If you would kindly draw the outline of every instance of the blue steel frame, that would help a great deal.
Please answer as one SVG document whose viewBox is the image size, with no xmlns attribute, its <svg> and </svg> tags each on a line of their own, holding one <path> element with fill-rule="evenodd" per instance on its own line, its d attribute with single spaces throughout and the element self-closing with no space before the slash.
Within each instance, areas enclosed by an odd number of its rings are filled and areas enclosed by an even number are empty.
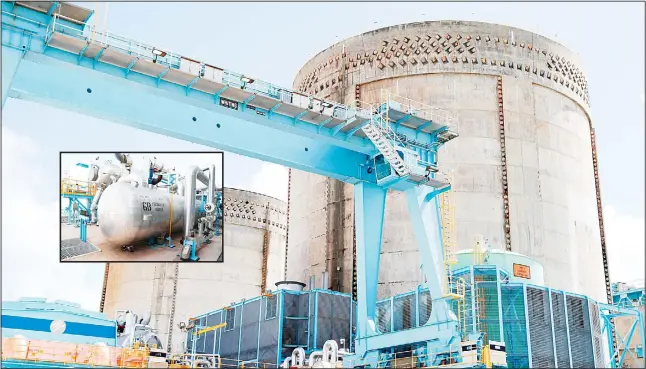
<svg viewBox="0 0 646 369">
<path fill-rule="evenodd" d="M 623 367 L 624 360 L 628 351 L 633 351 L 628 347 L 634 335 L 636 329 L 639 329 L 642 351 L 646 344 L 646 337 L 644 334 L 644 318 L 642 313 L 638 309 L 600 303 L 597 303 L 600 311 L 600 316 L 603 320 L 602 333 L 605 333 L 609 343 L 610 353 L 610 368 L 619 368 Z M 618 337 L 617 352 L 612 352 L 615 340 L 613 333 L 613 319 L 620 317 L 631 317 L 635 318 L 625 338 Z M 616 356 L 620 357 L 616 362 L 615 358 Z M 620 356 L 618 352 L 623 349 Z M 637 357 L 637 351 L 633 354 Z M 620 347 L 622 343 L 624 346 Z"/>
<path fill-rule="evenodd" d="M 642 287 L 642 289 L 632 289 L 624 291 L 618 292 L 613 292 L 613 305 L 625 307 L 640 306 L 644 305 L 646 297 L 645 295 L 645 291 Z"/>
<path fill-rule="evenodd" d="M 583 298 L 588 304 L 588 310 L 593 308 L 595 301 L 584 296 L 535 285 L 520 283 L 507 283 L 505 288 L 516 288 L 515 296 L 510 296 L 511 301 L 507 300 L 507 304 L 501 308 L 503 300 L 502 291 L 498 297 L 499 305 L 499 312 L 505 312 L 502 320 L 510 318 L 510 309 L 514 310 L 512 315 L 522 314 L 524 323 L 520 331 L 516 326 L 516 332 L 524 335 L 528 343 L 525 347 L 521 342 L 520 351 L 513 350 L 516 355 L 526 356 L 530 367 L 532 366 L 531 336 L 529 326 L 529 304 L 527 300 L 527 288 L 535 288 L 547 292 L 550 306 L 550 313 L 551 333 L 553 345 L 551 349 L 554 353 L 555 367 L 558 367 L 558 354 L 556 348 L 557 342 L 554 321 L 554 309 L 552 293 L 556 293 L 563 297 L 562 313 L 565 320 L 565 329 L 567 340 L 569 363 L 568 367 L 572 367 L 572 352 L 568 320 L 569 311 L 567 304 L 567 297 Z M 278 300 L 277 312 L 276 316 L 279 320 L 279 334 L 282 334 L 284 316 L 283 311 L 285 294 L 310 294 L 308 315 L 314 324 L 310 324 L 308 319 L 308 327 L 313 327 L 309 332 L 307 347 L 303 347 L 308 355 L 312 350 L 319 349 L 323 342 L 317 342 L 318 333 L 316 329 L 318 318 L 317 298 L 319 294 L 335 294 L 350 298 L 350 295 L 326 290 L 315 289 L 303 292 L 278 291 L 273 294 Z M 612 319 L 622 316 L 631 316 L 636 319 L 626 338 L 620 339 L 620 343 L 629 342 L 638 328 L 643 326 L 643 317 L 639 310 L 596 303 L 603 323 L 602 330 L 610 340 Z M 490 276 L 492 268 L 498 277 L 507 273 L 501 268 L 490 266 L 472 266 L 455 271 L 454 275 L 473 270 L 475 274 L 484 273 Z M 395 296 L 394 299 L 414 295 L 417 303 L 415 308 L 419 323 L 415 326 L 426 323 L 419 320 L 420 304 L 419 294 L 424 290 L 419 285 L 417 290 Z M 512 354 L 510 350 L 514 342 L 513 327 L 509 327 L 510 331 L 501 337 L 508 347 L 508 355 Z M 375 361 L 380 360 L 387 360 L 393 356 L 389 351 L 377 356 L 374 352 L 366 356 Z M 296 347 L 294 346 L 282 346 L 282 336 L 278 340 L 280 346 L 278 349 L 277 356 L 279 364 L 285 357 L 281 355 L 283 349 Z M 231 306 L 231 308 L 242 308 L 242 305 L 252 302 L 258 299 L 265 299 L 267 305 L 267 299 L 264 295 Z M 417 346 L 415 350 L 420 356 L 426 355 L 430 352 L 427 347 Z M 516 298 L 523 299 L 523 311 L 516 310 L 513 303 Z M 406 329 L 402 329 L 397 332 L 409 333 L 417 329 L 414 327 Z M 378 302 L 390 304 L 394 298 L 386 298 Z M 351 304 L 350 321 L 352 321 L 354 306 Z M 504 333 L 507 328 L 503 320 L 501 329 Z M 620 359 L 621 364 L 627 354 L 625 350 Z M 391 324 L 391 332 L 384 335 L 391 336 L 395 328 Z M 390 310 L 389 317 L 395 317 L 394 310 Z M 221 314 L 221 320 L 223 323 L 225 314 Z M 241 329 L 237 325 L 231 329 Z M 501 292 L 502 285 L 496 289 Z M 520 362 L 515 361 L 516 368 Z M 256 362 L 261 361 L 258 356 Z M 259 340 L 257 346 L 261 347 Z M 259 315 L 259 320 L 264 318 Z M 206 317 L 202 315 L 197 318 Z M 592 326 L 590 330 L 593 335 Z M 612 340 L 609 345 L 612 347 Z M 592 354 L 595 355 L 594 348 Z M 366 358 L 364 363 L 368 363 Z M 614 363 L 614 359 L 609 362 Z M 352 352 L 352 346 L 349 351 Z"/>
<path fill-rule="evenodd" d="M 497 267 L 496 270 L 496 287 L 498 295 L 498 309 L 500 329 L 500 341 L 504 342 L 505 338 L 504 332 L 503 313 L 502 307 L 501 278 L 502 273 L 501 269 Z"/>
<path fill-rule="evenodd" d="M 82 216 L 80 218 L 80 227 L 79 225 L 80 231 L 80 240 L 83 242 L 87 242 L 87 227 L 88 219 L 89 218 Z"/>
<path fill-rule="evenodd" d="M 66 35 L 85 41 L 84 26 L 56 18 L 4 2 L 3 7 L 3 51 L 7 51 L 4 56 L 3 66 L 3 101 L 8 96 L 42 102 L 151 131 L 315 173 L 352 183 L 368 180 L 374 183 L 375 177 L 365 172 L 366 156 L 375 151 L 375 146 L 367 139 L 349 133 L 341 134 L 337 129 L 356 119 L 356 109 L 328 102 L 333 108 L 347 113 L 345 122 L 330 128 L 304 122 L 276 111 L 280 101 L 266 113 L 258 114 L 260 108 L 246 109 L 246 103 L 242 103 L 236 111 L 219 105 L 219 97 L 224 89 L 213 94 L 189 88 L 161 79 L 163 75 L 152 77 L 136 72 L 127 74 L 128 69 L 101 62 L 99 54 L 94 59 L 48 46 L 55 31 L 58 35 L 64 26 Z M 417 143 L 430 153 L 441 127 L 430 133 L 400 126 L 398 133 Z M 266 90 L 281 90 L 281 99 L 301 94 L 260 81 L 255 81 L 244 89 L 259 96 L 276 98 Z M 177 71 L 180 65 L 181 56 L 170 53 L 166 58 L 157 58 L 157 64 L 167 66 L 166 71 Z M 224 70 L 223 84 L 239 89 L 241 74 Z M 394 189 L 403 190 L 417 185 L 404 181 L 393 184 Z M 141 45 L 152 55 L 138 55 L 139 60 L 148 61 L 153 59 L 152 46 Z M 110 50 L 123 50 L 125 56 L 135 51 L 114 46 Z M 114 40 L 110 34 L 106 43 Z M 192 124 L 181 124 L 188 119 Z M 112 104 L 103 104 L 107 98 Z M 308 97 L 313 100 L 323 101 L 315 97 Z"/>
<path fill-rule="evenodd" d="M 224 70 L 223 83 L 234 88 L 252 91 L 252 95 L 233 110 L 219 105 L 219 96 L 225 89 L 213 94 L 191 89 L 199 77 L 186 86 L 142 74 L 132 70 L 140 55 L 125 68 L 101 62 L 101 51 L 93 60 L 84 56 L 87 46 L 78 54 L 50 47 L 48 43 L 64 28 L 67 35 L 84 41 L 84 24 L 77 24 L 13 4 L 2 2 L 3 53 L 3 107 L 7 96 L 37 101 L 143 129 L 327 176 L 355 185 L 355 207 L 357 236 L 358 300 L 356 352 L 362 358 L 368 351 L 389 348 L 395 341 L 399 344 L 428 342 L 429 347 L 446 346 L 459 339 L 456 318 L 442 298 L 441 231 L 437 195 L 451 188 L 431 189 L 406 181 L 405 177 L 388 184 L 389 188 L 405 192 L 421 257 L 426 286 L 434 298 L 432 315 L 426 325 L 402 334 L 381 335 L 373 328 L 386 192 L 388 188 L 376 185 L 376 174 L 371 174 L 366 156 L 378 151 L 369 139 L 353 136 L 357 129 L 341 135 L 339 129 L 358 117 L 351 114 L 344 116 L 345 121 L 334 127 L 325 127 L 330 118 L 317 126 L 279 113 L 280 101 L 268 111 L 247 105 L 257 96 L 276 98 L 276 92 L 296 94 L 261 81 L 247 83 L 241 74 Z M 445 126 L 428 133 L 402 126 L 401 122 L 387 123 L 400 134 L 417 143 L 416 151 L 433 163 L 437 161 L 436 154 L 431 148 L 440 146 L 437 135 Z M 180 68 L 181 56 L 172 54 L 154 59 L 158 64 L 167 66 L 166 73 Z M 327 102 L 337 111 L 352 112 L 348 107 Z M 183 124 L 188 118 L 192 124 Z"/>
</svg>

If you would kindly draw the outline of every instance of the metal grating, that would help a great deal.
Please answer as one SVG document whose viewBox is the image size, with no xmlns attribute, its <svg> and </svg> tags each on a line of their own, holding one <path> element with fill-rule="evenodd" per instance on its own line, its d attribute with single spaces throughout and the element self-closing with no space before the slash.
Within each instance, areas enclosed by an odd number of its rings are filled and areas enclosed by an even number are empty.
<svg viewBox="0 0 646 369">
<path fill-rule="evenodd" d="M 478 330 L 482 332 L 486 333 L 485 340 L 485 344 L 487 344 L 489 340 L 497 341 L 501 341 L 500 332 L 500 319 L 498 299 L 497 282 L 493 281 L 478 281 L 476 284 L 476 298 Z"/>
<path fill-rule="evenodd" d="M 466 339 L 467 335 L 472 332 L 474 328 L 473 323 L 473 313 L 471 275 L 471 272 L 463 272 L 459 273 L 455 273 L 453 277 L 462 278 L 465 282 L 465 286 L 464 299 L 461 300 L 462 305 L 458 310 L 458 301 L 456 300 L 449 301 L 450 307 L 454 313 L 459 314 L 458 318 L 460 319 L 460 331 L 463 339 Z M 420 324 L 422 323 L 420 319 Z"/>
<path fill-rule="evenodd" d="M 391 301 L 387 300 L 383 301 L 377 303 L 376 310 L 376 321 L 377 329 L 382 333 L 391 333 L 391 315 L 390 302 Z"/>
<path fill-rule="evenodd" d="M 398 331 L 413 328 L 416 326 L 416 306 L 415 302 L 416 296 L 415 294 L 406 294 L 408 295 L 394 297 L 394 309 L 393 313 L 394 325 L 394 331 Z"/>
<path fill-rule="evenodd" d="M 529 334 L 531 345 L 531 349 L 532 367 L 543 368 L 555 368 L 554 348 L 552 334 L 550 308 L 547 291 L 540 289 L 528 287 L 527 292 Z"/>
<path fill-rule="evenodd" d="M 309 342 L 309 332 L 308 324 L 314 320 L 309 318 L 309 313 L 314 311 L 310 306 L 310 296 L 307 294 L 299 294 L 285 293 L 283 296 L 283 317 L 282 344 L 283 348 L 281 351 L 284 356 L 291 355 L 292 350 L 296 347 L 301 347 L 308 348 Z M 319 308 L 322 306 L 320 297 L 325 294 L 319 293 L 311 294 L 320 300 L 314 303 L 319 304 Z M 316 333 L 316 330 L 311 331 Z"/>
<path fill-rule="evenodd" d="M 572 368 L 591 368 L 595 367 L 591 335 L 588 305 L 586 300 L 580 297 L 570 295 L 566 295 L 566 302 L 568 318 L 568 325 L 570 337 L 572 360 Z"/>
<path fill-rule="evenodd" d="M 316 346 L 310 349 L 321 349 L 326 341 L 331 339 L 339 342 L 342 338 L 347 343 L 350 338 L 350 315 L 351 297 L 337 294 L 325 293 L 318 293 L 317 297 Z M 307 337 L 304 342 L 307 343 Z"/>
<path fill-rule="evenodd" d="M 423 290 L 419 292 L 418 302 L 419 318 L 419 325 L 422 326 L 426 324 L 429 320 L 431 316 L 432 308 L 432 299 L 429 290 Z"/>
<path fill-rule="evenodd" d="M 551 293 L 552 303 L 552 310 L 554 325 L 555 347 L 556 347 L 557 363 L 559 368 L 566 368 L 570 367 L 570 361 L 569 346 L 567 334 L 566 314 L 564 301 L 564 297 L 563 293 L 553 292 Z"/>
<path fill-rule="evenodd" d="M 99 248 L 90 243 L 81 241 L 80 238 L 61 240 L 61 261 L 65 261 L 74 258 L 94 253 L 100 251 Z"/>
<path fill-rule="evenodd" d="M 589 300 L 589 311 L 591 319 L 591 331 L 593 343 L 595 368 L 600 368 L 605 367 L 604 360 L 603 356 L 604 356 L 602 345 L 602 340 L 601 325 L 598 306 L 596 302 Z"/>
<path fill-rule="evenodd" d="M 504 333 L 506 347 L 508 368 L 529 368 L 529 362 L 524 301 L 523 286 L 508 286 L 501 286 L 501 293 L 503 317 Z"/>
</svg>

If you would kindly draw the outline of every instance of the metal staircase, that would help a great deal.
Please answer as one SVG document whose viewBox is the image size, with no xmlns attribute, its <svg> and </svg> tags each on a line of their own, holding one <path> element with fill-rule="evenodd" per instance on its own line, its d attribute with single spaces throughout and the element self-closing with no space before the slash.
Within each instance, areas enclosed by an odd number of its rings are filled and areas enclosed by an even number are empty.
<svg viewBox="0 0 646 369">
<path fill-rule="evenodd" d="M 393 168 L 398 175 L 402 177 L 410 175 L 410 169 L 399 155 L 390 140 L 384 135 L 382 131 L 374 122 L 374 117 L 371 122 L 363 127 L 362 130 L 364 133 L 370 140 Z"/>
</svg>

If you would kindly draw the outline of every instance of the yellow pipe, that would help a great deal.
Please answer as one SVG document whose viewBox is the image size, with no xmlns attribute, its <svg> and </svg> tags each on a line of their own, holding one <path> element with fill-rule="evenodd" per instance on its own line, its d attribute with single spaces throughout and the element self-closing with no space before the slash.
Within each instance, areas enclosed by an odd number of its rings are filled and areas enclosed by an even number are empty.
<svg viewBox="0 0 646 369">
<path fill-rule="evenodd" d="M 486 368 L 492 368 L 492 365 L 490 355 L 490 351 L 488 346 L 485 346 L 483 349 L 483 360 Z"/>
<path fill-rule="evenodd" d="M 221 328 L 226 326 L 226 323 L 222 323 L 217 325 L 202 329 L 194 333 L 194 335 L 198 335 L 211 331 Z"/>
</svg>

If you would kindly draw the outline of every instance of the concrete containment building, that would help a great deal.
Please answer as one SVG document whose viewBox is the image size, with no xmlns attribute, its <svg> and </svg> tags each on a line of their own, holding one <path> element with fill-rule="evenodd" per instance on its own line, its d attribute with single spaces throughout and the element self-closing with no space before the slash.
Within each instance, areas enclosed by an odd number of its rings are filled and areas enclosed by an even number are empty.
<svg viewBox="0 0 646 369">
<path fill-rule="evenodd" d="M 106 265 L 101 305 L 101 310 L 110 318 L 114 318 L 116 310 L 127 309 L 139 314 L 151 313 L 150 325 L 156 329 L 166 351 L 182 352 L 186 335 L 178 328 L 178 324 L 196 315 L 248 298 L 255 297 L 267 289 L 275 289 L 274 284 L 283 279 L 286 237 L 286 202 L 260 194 L 231 188 L 224 188 L 224 263 L 116 263 Z"/>
<path fill-rule="evenodd" d="M 458 250 L 474 247 L 474 235 L 483 235 L 494 247 L 527 255 L 538 260 L 545 267 L 545 283 L 551 287 L 584 294 L 605 302 L 609 293 L 594 133 L 590 120 L 588 86 L 580 63 L 575 54 L 559 44 L 542 36 L 521 29 L 486 23 L 458 21 L 431 21 L 383 28 L 341 41 L 312 58 L 296 76 L 294 86 L 297 90 L 347 104 L 379 103 L 382 90 L 434 107 L 453 124 L 461 137 L 443 146 L 439 153 L 440 170 L 452 171 Z M 290 175 L 287 279 L 305 281 L 315 274 L 318 286 L 326 269 L 331 289 L 347 292 L 353 291 L 354 278 L 353 193 L 351 186 L 316 175 L 292 170 Z M 420 282 L 419 259 L 403 193 L 390 193 L 387 200 L 380 275 L 379 298 L 411 290 Z"/>
</svg>

